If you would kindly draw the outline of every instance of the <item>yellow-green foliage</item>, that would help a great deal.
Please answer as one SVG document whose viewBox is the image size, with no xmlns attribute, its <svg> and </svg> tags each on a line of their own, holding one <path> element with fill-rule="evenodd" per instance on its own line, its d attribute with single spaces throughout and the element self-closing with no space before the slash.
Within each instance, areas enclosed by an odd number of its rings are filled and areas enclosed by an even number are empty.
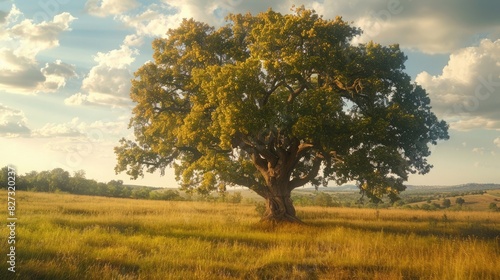
<svg viewBox="0 0 500 280">
<path fill-rule="evenodd" d="M 261 279 L 500 279 L 500 214 L 491 212 L 438 212 L 307 207 L 298 207 L 298 214 L 308 225 L 283 226 L 274 228 L 258 224 L 259 219 L 254 206 L 204 202 L 171 202 L 23 192 L 16 193 L 18 219 L 16 250 L 17 257 L 16 274 L 7 271 L 6 262 L 1 260 L 0 279 Z M 0 230 L 3 258 L 5 259 L 7 229 L 4 225 Z M 6 207 L 2 207 L 1 216 L 6 217 Z M 6 193 L 0 193 L 1 200 L 6 201 Z"/>
</svg>

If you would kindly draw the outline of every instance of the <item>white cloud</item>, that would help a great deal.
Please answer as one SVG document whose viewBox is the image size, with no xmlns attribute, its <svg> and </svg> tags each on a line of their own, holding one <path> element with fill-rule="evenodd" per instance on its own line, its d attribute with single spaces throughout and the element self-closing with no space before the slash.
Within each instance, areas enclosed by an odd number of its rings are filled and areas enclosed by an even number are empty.
<svg viewBox="0 0 500 280">
<path fill-rule="evenodd" d="M 130 81 L 133 77 L 132 71 L 129 68 L 138 53 L 137 49 L 133 49 L 123 44 L 119 49 L 112 50 L 106 53 L 99 52 L 93 59 L 98 63 L 90 71 L 82 83 L 81 89 L 83 93 L 76 93 L 65 100 L 65 104 L 70 105 L 102 105 L 115 107 L 126 106 L 130 104 L 129 92 L 131 84 Z"/>
<path fill-rule="evenodd" d="M 484 147 L 479 147 L 481 148 L 475 147 L 477 148 L 473 148 L 472 151 L 472 152 L 480 154 L 480 155 L 484 155 L 485 149 Z"/>
<path fill-rule="evenodd" d="M 45 124 L 42 128 L 33 130 L 32 136 L 41 138 L 46 137 L 78 137 L 84 135 L 75 127 L 77 126 L 78 118 L 74 118 L 71 122 L 67 123 L 58 123 L 60 124 L 53 123 L 49 123 Z"/>
<path fill-rule="evenodd" d="M 74 65 L 69 65 L 71 64 L 64 63 L 60 60 L 56 60 L 56 62 L 54 63 L 46 63 L 45 67 L 42 69 L 42 73 L 46 75 L 51 75 L 68 78 L 76 76 L 75 67 Z"/>
<path fill-rule="evenodd" d="M 464 115 L 459 118 L 446 119 L 450 123 L 450 128 L 459 131 L 469 131 L 473 129 L 477 129 L 500 130 L 500 120 L 494 120 L 487 118 L 479 116 L 475 117 L 466 115 Z"/>
<path fill-rule="evenodd" d="M 423 86 L 428 92 L 431 99 L 431 103 L 435 111 L 450 122 L 451 128 L 459 130 L 469 130 L 475 128 L 500 129 L 500 89 L 500 39 L 493 41 L 486 39 L 481 41 L 479 46 L 461 49 L 451 54 L 448 64 L 444 68 L 441 75 L 432 76 L 425 71 L 416 76 L 416 82 Z"/>
<path fill-rule="evenodd" d="M 117 15 L 116 18 L 128 26 L 135 29 L 137 37 L 164 37 L 169 28 L 175 28 L 181 23 L 184 18 L 188 19 L 191 18 L 215 26 L 221 26 L 224 22 L 224 17 L 229 13 L 244 13 L 251 12 L 255 14 L 265 11 L 270 7 L 274 7 L 277 11 L 289 12 L 293 3 L 289 1 L 278 0 L 260 1 L 226 0 L 172 0 L 168 1 L 161 1 L 164 3 L 155 3 L 148 6 L 141 12 L 133 14 L 125 14 Z"/>
<path fill-rule="evenodd" d="M 5 137 L 11 137 L 30 136 L 31 130 L 27 126 L 27 120 L 24 113 L 20 110 L 14 109 L 0 104 L 0 136 Z"/>
<path fill-rule="evenodd" d="M 50 152 L 52 160 L 57 159 L 57 163 L 71 169 L 74 168 L 81 169 L 83 164 L 95 165 L 96 160 L 105 165 L 102 161 L 102 157 L 110 157 L 114 160 L 113 148 L 117 145 L 117 139 L 127 133 L 127 122 L 118 120 L 114 121 L 102 120 L 91 122 L 83 121 L 78 118 L 74 118 L 66 123 L 50 123 L 33 132 L 32 138 L 39 146 L 39 150 Z"/>
<path fill-rule="evenodd" d="M 16 55 L 11 49 L 0 49 L 0 59 L 3 63 L 0 66 L 0 89 L 11 92 L 26 94 L 33 94 L 39 92 L 53 92 L 65 86 L 67 78 L 76 77 L 75 66 L 67 64 L 59 60 L 54 63 L 46 63 L 44 67 L 40 69 L 36 63 L 26 57 Z"/>
<path fill-rule="evenodd" d="M 70 106 L 87 105 L 91 105 L 91 103 L 87 101 L 87 97 L 86 95 L 79 92 L 80 93 L 76 93 L 69 97 L 64 100 L 64 102 L 65 104 Z"/>
<path fill-rule="evenodd" d="M 136 34 L 131 34 L 133 35 L 127 35 L 124 40 L 123 43 L 125 46 L 136 47 L 140 46 L 143 44 L 144 40 L 142 37 Z"/>
<path fill-rule="evenodd" d="M 128 122 L 121 117 L 117 121 L 101 120 L 90 122 L 83 121 L 76 117 L 69 122 L 59 123 L 47 123 L 40 128 L 34 129 L 29 129 L 27 123 L 28 121 L 23 111 L 6 106 L 0 103 L 0 136 L 10 138 L 18 137 L 33 138 L 71 138 L 81 140 L 90 141 L 94 143 L 111 140 L 115 141 L 116 137 L 121 136 L 127 133 L 127 126 Z"/>
<path fill-rule="evenodd" d="M 428 53 L 447 53 L 477 42 L 482 38 L 488 38 L 495 40 L 500 38 L 500 18 L 495 11 L 500 10 L 500 2 L 496 0 L 484 0 L 480 6 L 466 1 L 444 0 L 440 1 L 430 0 L 413 1 L 409 0 L 340 1 L 336 0 L 324 0 L 322 1 L 307 1 L 306 8 L 312 8 L 327 18 L 334 18 L 339 15 L 356 26 L 361 27 L 364 31 L 363 35 L 355 39 L 354 43 L 364 43 L 371 40 L 384 44 L 399 43 L 402 47 L 419 50 Z M 111 6 L 111 1 L 102 1 L 102 6 L 109 2 L 107 14 L 115 14 L 118 19 L 130 27 L 135 28 L 139 36 L 164 36 L 168 28 L 175 28 L 183 18 L 191 18 L 213 25 L 218 26 L 224 23 L 224 17 L 229 13 L 245 13 L 250 12 L 254 14 L 265 11 L 271 6 L 273 10 L 283 13 L 291 13 L 290 9 L 293 5 L 298 6 L 304 5 L 304 1 L 290 0 L 246 1 L 240 0 L 171 0 L 149 5 L 143 12 L 132 14 L 124 13 L 137 6 L 132 5 L 131 1 L 125 1 L 119 5 L 124 7 L 122 12 L 114 12 L 116 3 Z M 93 0 L 88 2 L 95 6 L 99 1 Z"/>
<path fill-rule="evenodd" d="M 36 64 L 32 62 L 29 58 L 22 56 L 16 55 L 13 50 L 8 49 L 0 49 L 0 61 L 4 62 L 0 66 L 0 90 L 15 92 L 27 93 L 27 94 L 35 92 L 39 84 L 44 82 L 46 79 Z"/>
<path fill-rule="evenodd" d="M 65 123 L 47 123 L 42 128 L 33 130 L 32 137 L 41 138 L 67 138 L 86 139 L 93 142 L 101 142 L 110 137 L 111 136 L 115 136 L 122 135 L 127 129 L 127 123 L 122 121 L 102 121 L 102 120 L 91 122 L 87 122 L 80 120 L 77 116 L 70 121 Z"/>
<path fill-rule="evenodd" d="M 98 64 L 100 66 L 109 67 L 107 68 L 125 69 L 135 60 L 134 55 L 138 54 L 137 50 L 125 45 L 122 45 L 119 49 L 115 49 L 110 51 L 106 53 L 98 52 L 94 58 L 94 59 Z"/>
<path fill-rule="evenodd" d="M 0 41 L 5 41 L 10 39 L 8 32 L 8 27 L 10 26 L 17 21 L 20 15 L 22 15 L 22 14 L 18 8 L 14 5 L 12 5 L 11 10 L 7 12 L 3 12 L 3 13 L 0 17 Z"/>
<path fill-rule="evenodd" d="M 16 53 L 34 59 L 37 54 L 41 51 L 55 47 L 59 45 L 58 37 L 61 32 L 70 30 L 69 24 L 77 18 L 66 12 L 65 12 L 55 16 L 51 22 L 43 22 L 36 24 L 31 19 L 26 19 L 9 29 L 9 32 L 11 37 L 19 40 L 20 45 L 18 49 L 16 49 Z"/>
<path fill-rule="evenodd" d="M 88 0 L 85 6 L 86 11 L 92 15 L 96 16 L 103 17 L 111 15 L 119 15 L 137 7 L 138 5 L 137 1 L 133 0 Z"/>
<path fill-rule="evenodd" d="M 43 91 L 51 92 L 64 86 L 67 78 L 75 76 L 73 68 L 73 74 L 68 75 L 53 71 L 49 68 L 60 67 L 66 67 L 68 71 L 68 65 L 59 61 L 55 63 L 46 64 L 43 68 L 39 66 L 36 57 L 41 51 L 53 48 L 59 45 L 59 36 L 62 32 L 70 30 L 70 23 L 77 18 L 66 12 L 54 16 L 52 21 L 44 21 L 37 24 L 29 19 L 25 19 L 19 22 L 23 15 L 14 4 L 11 9 L 3 21 L 0 32 L 0 43 L 5 46 L 0 51 L 0 89 L 6 91 L 13 93 L 31 94 Z"/>
<path fill-rule="evenodd" d="M 495 0 L 483 1 L 481 6 L 468 1 L 443 0 L 439 1 L 429 0 L 414 1 L 410 0 L 338 1 L 334 0 L 325 0 L 318 11 L 327 17 L 332 18 L 337 15 L 343 16 L 347 21 L 353 21 L 355 25 L 363 28 L 364 34 L 355 42 L 365 42 L 372 40 L 384 44 L 400 43 L 403 47 L 419 50 L 428 53 L 448 53 L 476 42 L 481 38 L 476 34 L 481 33 L 484 38 L 488 37 L 494 40 L 500 38 L 500 19 L 495 11 L 500 10 L 500 2 Z"/>
<path fill-rule="evenodd" d="M 41 87 L 40 91 L 53 92 L 65 86 L 66 84 L 66 79 L 78 76 L 75 71 L 75 66 L 65 63 L 57 59 L 55 63 L 46 63 L 45 67 L 41 69 L 41 74 L 42 72 L 46 79 Z"/>
<path fill-rule="evenodd" d="M 493 142 L 496 146 L 500 148 L 500 137 L 496 138 Z"/>
<path fill-rule="evenodd" d="M 101 135 L 114 135 L 119 136 L 123 134 L 127 130 L 128 126 L 127 127 L 128 121 L 104 121 L 101 120 L 90 123 L 81 122 L 78 126 L 78 130 L 92 138 L 96 141 L 101 138 Z"/>
<path fill-rule="evenodd" d="M 169 28 L 175 28 L 182 20 L 182 13 L 175 13 L 172 6 L 165 5 L 153 4 L 147 8 L 144 12 L 134 15 L 121 15 L 116 17 L 118 19 L 129 27 L 134 28 L 138 37 L 148 36 L 151 37 L 164 37 Z"/>
</svg>

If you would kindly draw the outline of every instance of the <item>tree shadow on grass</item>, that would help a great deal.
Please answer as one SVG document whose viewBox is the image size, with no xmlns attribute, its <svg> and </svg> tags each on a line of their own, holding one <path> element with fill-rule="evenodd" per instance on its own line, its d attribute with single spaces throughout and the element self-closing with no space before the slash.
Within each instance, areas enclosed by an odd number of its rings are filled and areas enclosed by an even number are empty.
<svg viewBox="0 0 500 280">
<path fill-rule="evenodd" d="M 399 226 L 377 226 L 367 221 L 365 225 L 361 225 L 349 222 L 350 221 L 306 221 L 310 226 L 314 226 L 322 228 L 328 228 L 343 227 L 355 230 L 374 232 L 382 232 L 400 235 L 414 234 L 418 236 L 431 236 L 454 237 L 462 238 L 473 237 L 486 240 L 491 239 L 497 239 L 500 234 L 500 229 L 493 228 L 482 223 L 470 223 L 464 226 L 457 226 L 455 227 L 442 222 L 437 222 L 436 219 L 431 218 L 426 220 L 428 223 L 428 228 L 412 228 L 411 222 L 405 222 L 409 224 L 405 226 L 397 225 Z M 447 227 L 451 227 L 451 230 L 447 230 Z"/>
<path fill-rule="evenodd" d="M 244 279 L 250 280 L 257 279 L 265 280 L 268 279 L 297 279 L 312 280 L 319 279 L 319 274 L 327 271 L 328 267 L 323 265 L 302 263 L 283 263 L 273 262 L 264 265 L 256 269 L 249 271 L 246 275 Z"/>
<path fill-rule="evenodd" d="M 130 277 L 133 279 L 138 278 L 140 266 L 134 263 L 108 259 L 90 258 L 73 254 L 69 259 L 65 252 L 52 250 L 44 249 L 38 251 L 26 250 L 20 251 L 18 256 L 20 260 L 16 266 L 17 269 L 15 275 L 4 275 L 4 271 L 0 272 L 0 279 L 41 279 L 48 279 L 52 280 L 61 279 L 89 279 L 86 276 L 90 269 L 94 271 L 106 271 L 111 272 L 117 276 Z"/>
<path fill-rule="evenodd" d="M 403 279 L 413 280 L 420 279 L 418 272 L 409 270 L 397 271 L 390 267 L 370 265 L 366 265 L 362 264 L 349 266 L 331 266 L 307 263 L 282 263 L 274 262 L 272 263 L 266 264 L 254 270 L 250 271 L 246 274 L 245 279 L 249 280 L 260 279 L 258 280 L 275 279 L 295 279 L 299 280 L 334 279 L 373 279 L 376 275 L 381 276 L 385 275 L 389 278 L 395 274 Z"/>
</svg>

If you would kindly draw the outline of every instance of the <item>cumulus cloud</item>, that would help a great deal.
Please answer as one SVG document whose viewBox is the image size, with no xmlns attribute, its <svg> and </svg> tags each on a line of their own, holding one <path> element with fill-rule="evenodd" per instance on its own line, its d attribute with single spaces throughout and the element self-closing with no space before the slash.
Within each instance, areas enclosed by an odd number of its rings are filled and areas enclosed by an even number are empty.
<svg viewBox="0 0 500 280">
<path fill-rule="evenodd" d="M 478 46 L 465 48 L 456 51 L 451 54 L 448 64 L 444 67 L 441 75 L 433 76 L 426 72 L 420 73 L 416 78 L 416 82 L 424 87 L 428 92 L 431 98 L 431 104 L 436 112 L 450 122 L 451 128 L 459 130 L 467 130 L 475 128 L 500 129 L 500 89 L 500 39 L 493 41 L 485 39 Z"/>
<path fill-rule="evenodd" d="M 116 146 L 116 139 L 124 135 L 127 127 L 126 122 L 118 121 L 101 120 L 92 122 L 84 121 L 78 118 L 74 118 L 68 122 L 58 123 L 50 123 L 45 125 L 41 128 L 33 131 L 32 139 L 38 142 L 42 151 L 43 150 L 56 153 L 59 162 L 69 167 L 76 167 L 81 165 L 84 160 L 95 161 L 95 157 L 100 158 L 104 155 L 112 154 L 113 146 Z"/>
<path fill-rule="evenodd" d="M 134 47 L 138 47 L 142 45 L 144 41 L 142 37 L 136 34 L 131 34 L 133 35 L 127 35 L 124 40 L 123 43 L 125 46 Z"/>
<path fill-rule="evenodd" d="M 496 146 L 500 148 L 500 137 L 496 138 L 493 142 Z"/>
<path fill-rule="evenodd" d="M 16 52 L 17 53 L 33 59 L 40 51 L 52 48 L 59 45 L 58 36 L 64 31 L 70 30 L 70 23 L 76 19 L 70 13 L 65 12 L 54 16 L 53 20 L 49 22 L 44 21 L 40 23 L 36 24 L 30 19 L 26 19 L 10 28 L 9 32 L 12 38 L 19 40 L 20 45 Z"/>
<path fill-rule="evenodd" d="M 5 137 L 13 137 L 30 136 L 31 130 L 27 126 L 27 119 L 24 113 L 20 110 L 14 109 L 1 104 L 0 105 L 0 136 Z"/>
<path fill-rule="evenodd" d="M 117 15 L 122 14 L 138 6 L 137 1 L 133 0 L 88 0 L 85 6 L 86 11 L 90 14 L 96 16 L 103 17 L 111 15 Z"/>
<path fill-rule="evenodd" d="M 195 20 L 205 22 L 211 25 L 218 26 L 224 24 L 224 17 L 229 13 L 244 13 L 251 12 L 255 14 L 265 11 L 270 7 L 285 13 L 289 12 L 293 1 L 274 0 L 264 1 L 222 0 L 210 0 L 206 1 L 200 0 L 173 0 L 169 1 L 163 1 L 163 3 L 156 3 L 143 7 L 143 9 L 134 13 L 117 15 L 115 18 L 136 31 L 135 37 L 130 37 L 126 39 L 126 44 L 131 46 L 142 42 L 136 39 L 146 37 L 164 37 L 169 28 L 175 28 L 181 23 L 184 18 L 194 18 Z"/>
<path fill-rule="evenodd" d="M 101 142 L 107 139 L 113 139 L 127 132 L 127 122 L 120 118 L 117 120 L 100 120 L 91 122 L 83 121 L 77 117 L 68 122 L 58 123 L 47 123 L 41 127 L 36 129 L 30 129 L 28 126 L 28 121 L 23 111 L 0 104 L 0 137 L 5 137 L 12 138 L 16 137 L 37 138 L 71 138 L 95 142 Z"/>
<path fill-rule="evenodd" d="M 363 35 L 354 39 L 354 43 L 365 43 L 371 40 L 384 44 L 400 43 L 402 47 L 419 50 L 428 53 L 447 53 L 477 42 L 481 39 L 488 38 L 495 40 L 500 38 L 500 17 L 496 14 L 500 7 L 500 2 L 495 0 L 485 0 L 479 5 L 469 1 L 444 0 L 440 1 L 428 0 L 415 1 L 409 0 L 394 0 L 352 1 L 324 0 L 322 1 L 307 1 L 306 8 L 311 8 L 328 18 L 334 18 L 339 15 L 356 26 L 361 27 L 364 31 Z M 168 29 L 177 26 L 183 18 L 191 18 L 217 26 L 224 23 L 224 17 L 229 13 L 245 13 L 250 12 L 254 14 L 265 11 L 271 7 L 275 10 L 282 13 L 289 13 L 292 6 L 302 6 L 305 1 L 291 0 L 247 1 L 239 0 L 171 0 L 149 5 L 140 12 L 135 9 L 133 14 L 124 12 L 137 7 L 135 1 L 125 1 L 118 4 L 113 1 L 103 1 L 99 7 L 97 0 L 91 0 L 86 4 L 98 7 L 100 11 L 108 7 L 104 14 L 114 14 L 116 19 L 135 29 L 140 36 L 163 36 Z M 121 12 L 117 12 L 120 6 Z"/>
<path fill-rule="evenodd" d="M 126 123 L 121 121 L 105 121 L 101 120 L 92 122 L 87 122 L 80 120 L 77 116 L 70 121 L 63 123 L 48 123 L 38 129 L 34 129 L 31 136 L 39 138 L 69 138 L 86 139 L 93 142 L 102 142 L 110 135 L 114 136 L 122 134 L 127 128 Z"/>
<path fill-rule="evenodd" d="M 361 27 L 364 31 L 363 35 L 355 39 L 355 43 L 365 43 L 371 40 L 384 44 L 400 43 L 403 47 L 419 50 L 428 53 L 446 53 L 466 46 L 473 42 L 479 41 L 478 32 L 485 37 L 496 39 L 500 38 L 500 17 L 496 14 L 500 7 L 500 2 L 495 0 L 484 1 L 479 5 L 469 1 L 444 0 L 440 1 L 428 0 L 415 1 L 409 0 L 395 0 L 351 1 L 325 0 L 323 1 L 307 1 L 306 8 L 312 8 L 327 18 L 334 18 L 339 15 L 348 21 L 352 21 L 355 26 Z M 256 13 L 265 11 L 270 7 L 277 11 L 288 14 L 292 5 L 298 6 L 303 5 L 305 1 L 291 0 L 249 1 L 233 0 L 214 0 L 210 1 L 196 0 L 175 0 L 168 2 L 184 17 L 188 18 L 192 17 L 215 25 L 222 22 L 222 18 L 229 12 L 236 13 L 244 13 L 249 12 Z"/>
<path fill-rule="evenodd" d="M 131 85 L 130 81 L 133 77 L 132 71 L 129 68 L 130 64 L 135 61 L 135 56 L 138 55 L 138 49 L 133 49 L 126 45 L 122 45 L 119 49 L 115 49 L 105 53 L 99 52 L 93 59 L 98 63 L 90 71 L 83 81 L 81 88 L 82 92 L 74 94 L 65 100 L 65 104 L 70 105 L 103 105 L 115 107 L 126 106 L 130 104 L 129 91 Z"/>
<path fill-rule="evenodd" d="M 10 39 L 9 35 L 7 31 L 8 27 L 9 27 L 18 20 L 18 17 L 22 14 L 18 8 L 14 5 L 13 4 L 11 8 L 8 12 L 0 11 L 0 40 L 5 41 Z"/>
<path fill-rule="evenodd" d="M 77 75 L 75 71 L 76 67 L 72 65 L 65 63 L 57 59 L 55 63 L 46 63 L 45 67 L 41 69 L 41 73 L 45 76 L 45 80 L 40 91 L 50 92 L 54 92 L 66 85 L 66 80 L 69 78 L 76 77 Z"/>
<path fill-rule="evenodd" d="M 473 148 L 472 151 L 472 152 L 482 155 L 484 155 L 485 149 L 484 147 L 475 147 L 477 148 Z"/>
<path fill-rule="evenodd" d="M 0 88 L 7 91 L 17 93 L 31 94 L 39 92 L 53 92 L 65 86 L 67 79 L 77 76 L 74 65 L 67 64 L 59 60 L 54 63 L 46 63 L 44 67 L 40 69 L 37 63 L 26 57 L 16 55 L 13 50 L 7 49 L 0 49 L 0 60 L 4 63 L 0 65 Z"/>
<path fill-rule="evenodd" d="M 469 1 L 441 0 L 443 1 L 423 0 L 419 1 L 403 0 L 343 1 L 325 0 L 322 4 L 323 14 L 329 18 L 339 14 L 363 29 L 365 33 L 360 37 L 355 42 L 366 42 L 372 40 L 385 44 L 400 43 L 403 47 L 415 49 L 428 53 L 447 53 L 466 46 L 472 42 L 476 42 L 480 39 L 477 34 L 481 33 L 485 37 L 496 39 L 500 38 L 500 20 L 496 11 L 500 10 L 500 2 L 493 0 L 483 1 L 480 6 Z"/>
<path fill-rule="evenodd" d="M 67 78 L 76 76 L 75 67 L 74 65 L 69 65 L 71 64 L 64 63 L 60 60 L 56 60 L 56 62 L 54 63 L 46 63 L 45 67 L 42 69 L 42 73 L 46 75 L 52 75 L 56 76 L 65 77 Z"/>
<path fill-rule="evenodd" d="M 478 129 L 478 128 L 482 129 L 493 130 L 500 130 L 500 120 L 494 120 L 479 116 L 477 117 L 471 117 L 463 116 L 459 119 L 455 118 L 447 119 L 448 123 L 450 124 L 450 128 L 459 131 L 469 131 L 473 129 Z"/>
<path fill-rule="evenodd" d="M 33 61 L 26 57 L 15 54 L 13 50 L 3 48 L 5 49 L 0 49 L 0 61 L 4 62 L 0 66 L 0 88 L 9 91 L 19 91 L 23 93 L 31 93 L 35 91 L 40 83 L 43 83 L 46 79 L 45 77 L 37 66 Z"/>
<path fill-rule="evenodd" d="M 114 135 L 119 136 L 123 134 L 127 129 L 127 121 L 106 121 L 100 120 L 96 121 L 90 123 L 82 122 L 78 124 L 78 130 L 95 140 L 98 141 L 102 138 L 104 138 L 104 134 L 109 135 Z"/>
<path fill-rule="evenodd" d="M 32 137 L 78 137 L 84 135 L 75 127 L 77 126 L 78 118 L 74 118 L 71 122 L 67 123 L 58 123 L 60 124 L 53 123 L 49 123 L 45 124 L 42 128 L 33 130 Z"/>
<path fill-rule="evenodd" d="M 35 23 L 29 19 L 19 20 L 23 15 L 14 4 L 11 9 L 1 24 L 0 41 L 6 47 L 0 48 L 0 80 L 0 89 L 13 93 L 31 94 L 43 91 L 51 92 L 64 86 L 67 78 L 75 77 L 74 68 L 71 74 L 61 72 L 64 67 L 67 72 L 72 67 L 60 61 L 53 63 L 46 64 L 45 67 L 40 67 L 35 57 L 42 51 L 55 47 L 59 45 L 59 36 L 62 32 L 70 30 L 70 23 L 76 19 L 70 14 L 65 12 L 54 16 L 53 21 L 44 21 L 40 23 Z"/>
<path fill-rule="evenodd" d="M 177 13 L 173 7 L 165 4 L 151 4 L 144 12 L 133 15 L 121 15 L 116 18 L 129 27 L 133 28 L 136 32 L 136 38 L 145 36 L 154 37 L 163 37 L 169 28 L 175 28 L 182 20 L 182 13 Z"/>
</svg>

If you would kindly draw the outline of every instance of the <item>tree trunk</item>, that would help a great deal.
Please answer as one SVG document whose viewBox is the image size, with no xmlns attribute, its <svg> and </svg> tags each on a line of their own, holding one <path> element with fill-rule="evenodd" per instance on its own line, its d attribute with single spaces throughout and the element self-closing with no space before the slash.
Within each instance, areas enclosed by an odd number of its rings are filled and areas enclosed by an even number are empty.
<svg viewBox="0 0 500 280">
<path fill-rule="evenodd" d="M 292 223 L 303 223 L 300 219 L 296 217 L 296 213 L 289 191 L 287 191 L 288 193 L 284 195 L 275 196 L 271 195 L 266 197 L 266 210 L 261 220 L 262 222 L 281 223 L 285 222 Z"/>
</svg>

